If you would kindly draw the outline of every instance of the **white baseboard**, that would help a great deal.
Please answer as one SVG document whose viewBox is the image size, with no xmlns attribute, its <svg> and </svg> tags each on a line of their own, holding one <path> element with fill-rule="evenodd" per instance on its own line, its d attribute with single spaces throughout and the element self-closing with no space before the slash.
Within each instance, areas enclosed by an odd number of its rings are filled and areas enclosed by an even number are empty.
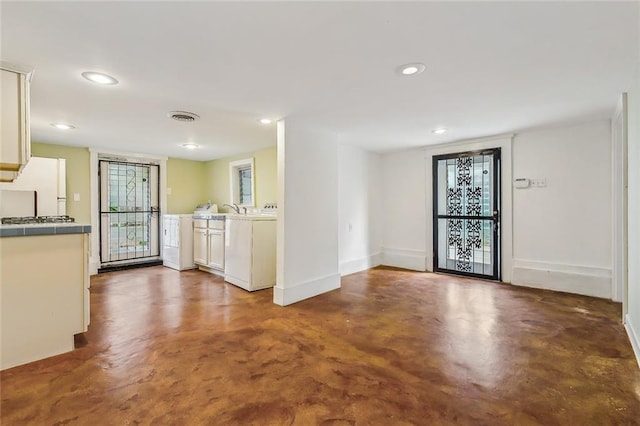
<svg viewBox="0 0 640 426">
<path fill-rule="evenodd" d="M 381 264 L 383 265 L 419 271 L 426 271 L 426 254 L 424 251 L 403 249 L 383 248 L 382 253 Z"/>
<path fill-rule="evenodd" d="M 513 259 L 513 269 L 512 284 L 522 286 L 552 290 L 610 299 L 612 278 L 611 269 L 544 262 Z"/>
<path fill-rule="evenodd" d="M 327 276 L 309 281 L 290 287 L 282 287 L 277 284 L 273 289 L 273 295 L 274 303 L 281 306 L 285 306 L 340 288 L 341 283 L 340 278 L 340 274 L 332 274 Z"/>
<path fill-rule="evenodd" d="M 381 253 L 375 253 L 365 257 L 340 263 L 339 269 L 341 277 L 342 276 L 366 270 L 381 264 Z"/>
<path fill-rule="evenodd" d="M 99 265 L 99 261 L 91 259 L 89 261 L 89 275 L 96 275 L 98 272 Z"/>
<path fill-rule="evenodd" d="M 631 320 L 631 317 L 627 314 L 624 321 L 624 325 L 630 340 L 637 361 L 640 368 L 640 334 L 638 333 L 638 329 L 634 328 L 634 325 Z"/>
</svg>

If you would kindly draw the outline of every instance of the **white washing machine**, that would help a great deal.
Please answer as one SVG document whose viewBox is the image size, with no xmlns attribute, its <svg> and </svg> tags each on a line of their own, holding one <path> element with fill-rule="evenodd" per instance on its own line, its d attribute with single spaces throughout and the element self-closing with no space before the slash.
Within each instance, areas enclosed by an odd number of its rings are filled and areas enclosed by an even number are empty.
<svg viewBox="0 0 640 426">
<path fill-rule="evenodd" d="M 163 250 L 162 254 L 163 260 L 163 265 L 180 271 L 195 268 L 193 253 L 193 218 L 191 214 L 182 214 L 180 215 L 163 215 L 163 230 L 162 234 Z"/>
</svg>

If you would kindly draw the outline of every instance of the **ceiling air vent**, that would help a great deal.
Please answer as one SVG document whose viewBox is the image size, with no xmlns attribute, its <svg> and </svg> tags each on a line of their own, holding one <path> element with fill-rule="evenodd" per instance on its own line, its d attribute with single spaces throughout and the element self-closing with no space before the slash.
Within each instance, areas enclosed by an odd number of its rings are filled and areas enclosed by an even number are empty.
<svg viewBox="0 0 640 426">
<path fill-rule="evenodd" d="M 175 120 L 183 122 L 192 122 L 197 120 L 200 118 L 197 114 L 189 112 L 183 111 L 171 111 L 167 113 L 167 117 L 168 117 Z"/>
</svg>

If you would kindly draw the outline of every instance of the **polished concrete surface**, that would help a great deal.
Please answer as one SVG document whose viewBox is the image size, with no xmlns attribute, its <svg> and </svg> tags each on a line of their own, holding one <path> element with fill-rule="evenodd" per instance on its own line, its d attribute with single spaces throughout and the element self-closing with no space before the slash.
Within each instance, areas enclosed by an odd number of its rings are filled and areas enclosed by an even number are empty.
<svg viewBox="0 0 640 426">
<path fill-rule="evenodd" d="M 640 423 L 640 371 L 620 320 L 620 305 L 597 299 L 439 275 L 378 268 L 343 278 L 342 289 L 284 308 L 272 304 L 272 289 L 249 293 L 199 270 L 180 273 L 162 266 L 104 274 L 92 278 L 92 310 L 90 331 L 78 337 L 76 351 L 1 372 L 1 425 L 20 425 L 247 424 L 268 425 L 431 425 L 446 424 L 527 425 L 619 425 Z"/>
</svg>

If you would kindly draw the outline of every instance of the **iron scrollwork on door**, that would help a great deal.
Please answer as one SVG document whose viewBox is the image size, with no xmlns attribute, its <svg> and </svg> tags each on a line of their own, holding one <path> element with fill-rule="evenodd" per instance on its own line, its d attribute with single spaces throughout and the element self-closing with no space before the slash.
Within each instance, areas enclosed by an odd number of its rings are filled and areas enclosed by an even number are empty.
<svg viewBox="0 0 640 426">
<path fill-rule="evenodd" d="M 434 271 L 500 280 L 500 242 L 499 223 L 500 197 L 500 148 L 455 153 L 433 156 L 433 235 Z"/>
<path fill-rule="evenodd" d="M 455 162 L 455 182 L 457 186 L 453 188 L 447 188 L 446 211 L 448 215 L 482 216 L 482 186 L 473 186 L 473 157 L 458 157 Z M 482 248 L 482 220 L 448 219 L 447 224 L 447 246 L 456 248 L 456 269 L 462 272 L 473 272 L 473 250 Z"/>
</svg>

